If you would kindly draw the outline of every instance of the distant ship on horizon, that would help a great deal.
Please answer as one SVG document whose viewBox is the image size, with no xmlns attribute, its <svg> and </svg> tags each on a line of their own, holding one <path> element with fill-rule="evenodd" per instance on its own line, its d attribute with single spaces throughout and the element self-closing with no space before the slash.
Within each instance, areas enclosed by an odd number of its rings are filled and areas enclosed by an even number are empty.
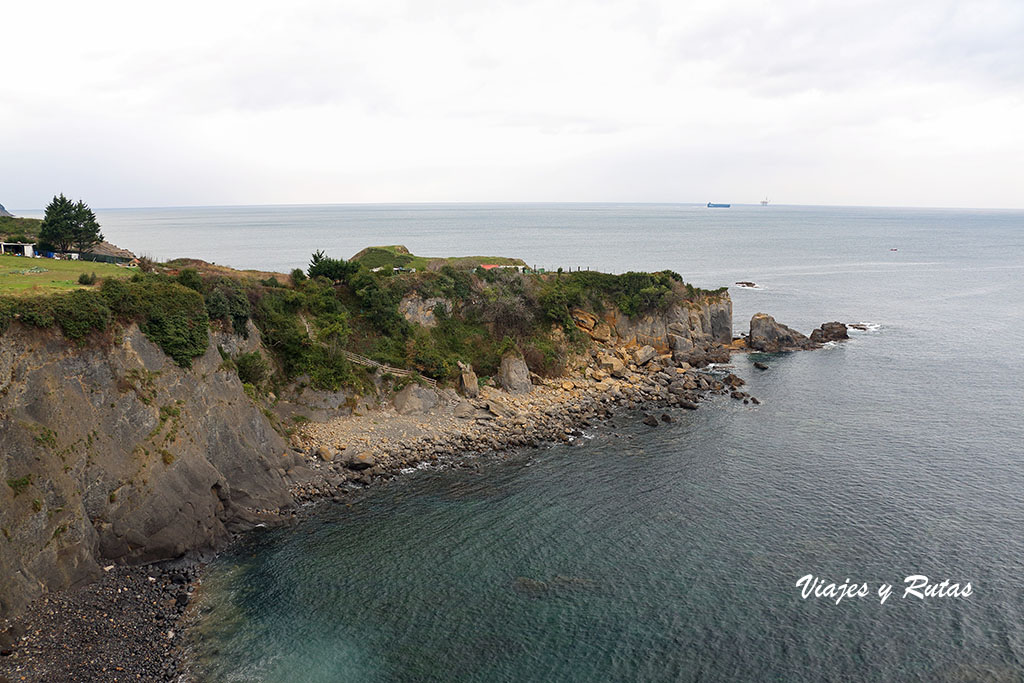
<svg viewBox="0 0 1024 683">
<path fill-rule="evenodd" d="M 732 204 L 722 203 L 714 203 L 710 202 L 707 204 L 707 208 L 730 208 Z"/>
</svg>

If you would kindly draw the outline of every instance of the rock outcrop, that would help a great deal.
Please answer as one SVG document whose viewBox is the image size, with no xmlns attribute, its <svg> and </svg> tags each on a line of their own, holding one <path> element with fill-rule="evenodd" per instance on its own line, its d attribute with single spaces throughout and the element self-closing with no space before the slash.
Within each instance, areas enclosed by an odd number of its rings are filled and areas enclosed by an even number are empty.
<svg viewBox="0 0 1024 683">
<path fill-rule="evenodd" d="M 776 352 L 811 348 L 813 344 L 808 337 L 793 329 L 776 321 L 772 316 L 762 313 L 757 313 L 751 318 L 747 346 L 754 350 L 765 352 Z"/>
<path fill-rule="evenodd" d="M 521 357 L 510 354 L 502 358 L 498 375 L 498 380 L 501 387 L 510 393 L 516 394 L 531 392 L 533 387 L 528 366 Z"/>
<path fill-rule="evenodd" d="M 571 316 L 578 329 L 599 344 L 632 348 L 642 356 L 633 355 L 629 361 L 641 366 L 658 354 L 671 354 L 674 362 L 687 362 L 696 366 L 728 360 L 728 353 L 723 347 L 732 341 L 732 305 L 730 295 L 723 293 L 703 295 L 695 301 L 683 301 L 672 305 L 663 311 L 647 313 L 637 316 L 628 316 L 614 307 L 608 307 L 603 318 L 581 309 L 573 310 Z"/>
<path fill-rule="evenodd" d="M 403 415 L 427 412 L 438 404 L 438 393 L 431 389 L 412 382 L 396 394 L 393 401 L 396 412 Z"/>
<path fill-rule="evenodd" d="M 840 322 L 826 322 L 812 332 L 810 336 L 810 341 L 817 344 L 821 344 L 832 341 L 837 341 L 849 339 L 848 331 L 846 325 Z"/>
<path fill-rule="evenodd" d="M 107 346 L 74 347 L 57 333 L 14 325 L 1 338 L 0 361 L 0 614 L 15 611 L 45 590 L 67 588 L 97 576 L 103 564 L 144 563 L 217 549 L 235 531 L 278 518 L 275 513 L 292 503 L 281 462 L 287 446 L 261 410 L 245 394 L 237 374 L 224 368 L 214 336 L 206 353 L 188 370 L 179 367 L 133 325 Z"/>
<path fill-rule="evenodd" d="M 435 311 L 440 307 L 449 314 L 452 310 L 452 302 L 447 299 L 439 297 L 422 298 L 413 294 L 405 297 L 399 302 L 398 309 L 407 321 L 428 328 L 436 327 L 438 323 Z"/>
<path fill-rule="evenodd" d="M 763 313 L 757 313 L 752 317 L 747 345 L 749 349 L 765 352 L 776 352 L 819 348 L 823 343 L 844 340 L 849 338 L 846 325 L 840 322 L 825 322 L 808 337 L 789 327 L 777 322 L 773 317 Z"/>
<path fill-rule="evenodd" d="M 9 213 L 1 203 L 0 205 L 0 217 L 13 217 L 13 214 Z"/>
<path fill-rule="evenodd" d="M 458 380 L 458 391 L 468 398 L 475 398 L 479 393 L 479 380 L 471 365 L 458 361 L 458 366 L 460 370 L 460 374 Z"/>
</svg>

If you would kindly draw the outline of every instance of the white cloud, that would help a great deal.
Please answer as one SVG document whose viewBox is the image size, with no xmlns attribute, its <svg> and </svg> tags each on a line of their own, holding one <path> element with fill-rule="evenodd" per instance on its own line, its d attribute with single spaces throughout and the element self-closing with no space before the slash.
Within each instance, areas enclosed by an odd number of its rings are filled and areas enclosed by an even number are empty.
<svg viewBox="0 0 1024 683">
<path fill-rule="evenodd" d="M 314 202 L 602 200 L 641 201 L 754 200 L 767 192 L 781 202 L 806 203 L 1024 206 L 1017 168 L 1024 149 L 1024 40 L 1024 5 L 1013 0 L 969 2 L 761 2 L 738 0 L 713 3 L 597 1 L 525 2 L 186 2 L 154 9 L 141 3 L 22 3 L 8 11 L 5 51 L 21 58 L 0 72 L 1 201 L 10 207 L 39 207 L 60 190 L 99 206 Z"/>
</svg>

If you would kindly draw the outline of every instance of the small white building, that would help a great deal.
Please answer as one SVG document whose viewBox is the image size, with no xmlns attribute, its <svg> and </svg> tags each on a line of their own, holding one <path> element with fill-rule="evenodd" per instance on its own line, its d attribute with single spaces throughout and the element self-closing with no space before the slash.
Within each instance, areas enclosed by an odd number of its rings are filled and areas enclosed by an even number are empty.
<svg viewBox="0 0 1024 683">
<path fill-rule="evenodd" d="M 0 242 L 0 254 L 12 254 L 25 256 L 30 258 L 34 256 L 34 243 L 8 242 Z"/>
</svg>

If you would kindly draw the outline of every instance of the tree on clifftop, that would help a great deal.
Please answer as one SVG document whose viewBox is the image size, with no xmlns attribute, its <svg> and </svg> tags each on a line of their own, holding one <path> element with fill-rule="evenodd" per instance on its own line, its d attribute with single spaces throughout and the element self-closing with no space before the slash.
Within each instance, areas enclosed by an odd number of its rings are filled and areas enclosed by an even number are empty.
<svg viewBox="0 0 1024 683">
<path fill-rule="evenodd" d="M 53 246 L 56 251 L 66 252 L 73 249 L 85 254 L 104 239 L 94 213 L 83 201 L 73 202 L 61 194 L 54 197 L 46 209 L 39 236 L 40 241 Z"/>
</svg>

